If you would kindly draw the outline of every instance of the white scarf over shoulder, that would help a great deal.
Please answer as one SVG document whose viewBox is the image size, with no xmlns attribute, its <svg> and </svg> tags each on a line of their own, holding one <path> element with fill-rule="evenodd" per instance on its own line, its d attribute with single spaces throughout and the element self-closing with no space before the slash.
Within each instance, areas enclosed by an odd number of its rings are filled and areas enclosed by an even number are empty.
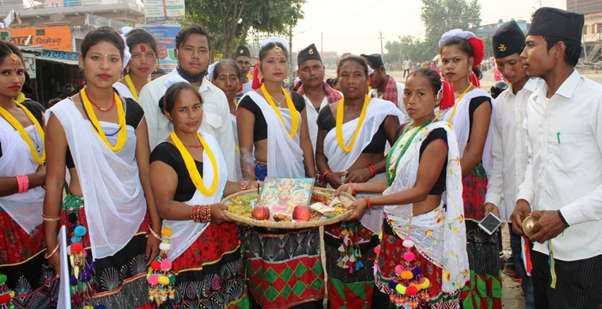
<svg viewBox="0 0 602 309">
<path fill-rule="evenodd" d="M 450 124 L 451 124 L 457 137 L 459 148 L 460 158 L 462 157 L 470 134 L 470 126 L 469 111 L 470 101 L 474 98 L 482 96 L 488 97 L 491 103 L 493 100 L 487 92 L 481 89 L 474 89 L 464 94 L 462 100 L 454 103 L 458 105 Z M 491 163 L 492 135 L 492 125 L 493 121 L 490 121 L 488 132 L 482 155 L 482 163 L 485 170 L 488 171 Z M 451 108 L 441 111 L 440 120 L 443 121 L 449 122 L 453 110 L 455 106 L 451 107 Z"/>
<path fill-rule="evenodd" d="M 22 138 L 19 132 L 14 129 L 4 118 L 0 117 L 0 141 L 2 141 L 2 155 L 0 158 L 0 177 L 14 177 L 20 175 L 25 175 L 35 173 L 39 165 L 32 157 L 30 148 Z M 0 205 L 23 230 L 28 234 L 43 222 L 41 216 L 45 191 L 42 187 L 34 187 L 25 192 L 0 197 Z M 43 143 L 34 125 L 24 128 L 35 145 L 39 145 L 41 151 Z"/>
<path fill-rule="evenodd" d="M 300 146 L 301 124 L 301 114 L 295 109 L 293 112 L 297 113 L 300 121 L 294 138 L 291 138 L 289 133 L 292 125 L 292 121 L 290 111 L 286 108 L 279 108 L 280 113 L 285 123 L 283 123 L 270 105 L 262 96 L 252 90 L 245 95 L 250 97 L 255 103 L 260 108 L 268 127 L 268 134 L 267 141 L 268 145 L 267 154 L 267 176 L 280 177 L 302 178 L 306 176 L 303 164 L 303 151 Z"/>
<path fill-rule="evenodd" d="M 463 188 L 458 146 L 454 132 L 450 125 L 445 122 L 439 121 L 430 124 L 417 133 L 404 155 L 399 159 L 403 146 L 409 138 L 418 128 L 414 128 L 401 137 L 398 147 L 392 150 L 392 155 L 388 169 L 400 160 L 394 180 L 390 187 L 385 190 L 382 194 L 391 194 L 412 188 L 416 182 L 420 157 L 420 150 L 422 143 L 433 129 L 442 128 L 447 132 L 448 155 L 446 175 L 446 190 L 442 195 L 441 205 L 435 210 L 425 214 L 413 216 L 413 204 L 397 205 L 387 205 L 384 209 L 387 220 L 398 235 L 404 238 L 409 234 L 419 252 L 437 265 L 443 269 L 442 288 L 445 293 L 453 293 L 462 288 L 469 278 L 469 267 L 466 249 L 466 237 L 462 194 Z"/>
<path fill-rule="evenodd" d="M 96 133 L 89 120 L 84 118 L 71 99 L 65 99 L 49 109 L 48 119 L 51 113 L 55 115 L 63 127 L 75 165 L 83 195 L 93 258 L 98 259 L 113 255 L 123 248 L 132 238 L 139 228 L 147 211 L 144 193 L 141 185 L 138 166 L 135 158 L 136 148 L 136 137 L 134 128 L 127 126 L 127 140 L 123 149 L 115 154 L 100 138 Z M 118 125 L 114 123 L 100 122 L 104 133 L 113 133 L 118 129 Z M 107 137 L 110 143 L 116 143 L 117 135 Z"/>
<path fill-rule="evenodd" d="M 218 175 L 214 175 L 212 166 L 206 151 L 203 151 L 203 173 L 202 178 L 206 188 L 210 188 L 216 176 L 218 177 L 218 186 L 215 194 L 207 197 L 197 190 L 191 199 L 184 203 L 190 206 L 199 205 L 210 205 L 220 202 L 223 193 L 227 182 L 228 173 L 225 161 L 217 140 L 209 134 L 201 131 L 200 133 L 207 145 L 212 151 L 214 155 L 218 169 Z M 190 247 L 211 223 L 197 223 L 191 220 L 182 221 L 170 220 L 163 220 L 163 227 L 169 226 L 172 231 L 172 235 L 170 239 L 171 248 L 168 252 L 168 259 L 172 261 L 178 257 Z"/>
<path fill-rule="evenodd" d="M 323 147 L 325 156 L 328 160 L 328 165 L 333 172 L 345 172 L 355 163 L 365 148 L 371 143 L 374 136 L 385 118 L 390 115 L 398 117 L 400 124 L 403 120 L 404 116 L 400 110 L 391 102 L 376 98 L 372 98 L 367 108 L 364 120 L 360 128 L 354 145 L 350 152 L 346 152 L 339 146 L 336 135 L 336 127 L 328 132 L 324 139 Z M 376 206 L 371 210 L 365 213 L 360 220 L 361 224 L 376 234 L 380 233 L 382 225 L 382 207 Z M 343 124 L 343 138 L 346 146 L 348 145 L 356 131 L 360 117 Z M 370 181 L 382 179 L 384 175 L 378 175 Z M 386 155 L 390 147 L 388 142 L 383 154 Z M 327 106 L 324 108 L 331 108 Z"/>
</svg>

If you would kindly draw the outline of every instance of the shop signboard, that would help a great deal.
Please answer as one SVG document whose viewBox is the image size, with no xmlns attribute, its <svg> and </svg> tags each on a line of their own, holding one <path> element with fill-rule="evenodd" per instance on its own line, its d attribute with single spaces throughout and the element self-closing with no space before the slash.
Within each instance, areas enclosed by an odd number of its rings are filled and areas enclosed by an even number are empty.
<svg viewBox="0 0 602 309">
<path fill-rule="evenodd" d="M 45 48 L 66 51 L 73 51 L 72 47 L 71 30 L 70 26 L 47 26 L 45 27 L 9 28 L 11 35 L 10 41 L 17 45 L 23 45 L 27 42 L 29 37 L 31 36 L 31 40 L 29 41 L 29 45 L 38 45 Z"/>
<path fill-rule="evenodd" d="M 24 60 L 25 68 L 31 79 L 36 79 L 36 69 L 35 54 L 31 53 L 22 53 L 23 55 Z"/>
<path fill-rule="evenodd" d="M 157 25 L 157 26 L 142 24 L 137 24 L 136 28 L 143 28 L 150 32 L 156 39 L 157 43 L 159 67 L 170 73 L 176 66 L 177 62 L 174 52 L 175 47 L 176 49 L 175 38 L 181 27 L 180 25 L 171 24 Z"/>
<path fill-rule="evenodd" d="M 185 13 L 185 0 L 144 0 L 145 20 L 147 24 L 162 22 L 180 22 L 184 21 Z"/>
</svg>

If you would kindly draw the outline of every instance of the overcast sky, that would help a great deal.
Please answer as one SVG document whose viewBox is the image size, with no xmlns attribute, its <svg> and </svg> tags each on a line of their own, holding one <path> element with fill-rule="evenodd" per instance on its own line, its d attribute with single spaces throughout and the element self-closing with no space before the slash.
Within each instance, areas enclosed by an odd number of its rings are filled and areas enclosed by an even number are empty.
<svg viewBox="0 0 602 309">
<path fill-rule="evenodd" d="M 424 26 L 420 18 L 422 1 L 418 0 L 309 0 L 302 6 L 305 13 L 305 19 L 301 20 L 293 30 L 293 50 L 297 51 L 313 43 L 321 50 L 321 36 L 323 32 L 323 51 L 336 51 L 340 54 L 346 52 L 357 54 L 364 53 L 380 53 L 380 47 L 379 32 L 382 31 L 383 39 L 383 47 L 387 41 L 400 40 L 397 38 L 407 35 L 417 36 L 424 38 Z M 506 21 L 513 18 L 517 20 L 522 19 L 529 20 L 531 15 L 539 5 L 566 9 L 566 0 L 480 0 L 482 8 L 481 19 L 481 24 L 497 23 L 500 18 Z"/>
</svg>

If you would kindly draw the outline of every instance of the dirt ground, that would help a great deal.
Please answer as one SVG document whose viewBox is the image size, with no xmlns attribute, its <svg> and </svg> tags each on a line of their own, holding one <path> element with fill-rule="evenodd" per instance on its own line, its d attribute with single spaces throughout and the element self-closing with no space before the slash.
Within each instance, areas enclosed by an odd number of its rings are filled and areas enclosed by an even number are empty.
<svg viewBox="0 0 602 309">
<path fill-rule="evenodd" d="M 516 309 L 525 309 L 525 299 L 521 292 L 520 283 L 512 280 L 512 278 L 504 274 L 503 273 L 503 278 L 502 287 L 503 291 L 502 298 L 503 308 Z M 509 234 L 508 225 L 506 224 L 502 229 L 502 233 L 504 254 L 506 257 L 510 255 L 510 238 Z"/>
</svg>

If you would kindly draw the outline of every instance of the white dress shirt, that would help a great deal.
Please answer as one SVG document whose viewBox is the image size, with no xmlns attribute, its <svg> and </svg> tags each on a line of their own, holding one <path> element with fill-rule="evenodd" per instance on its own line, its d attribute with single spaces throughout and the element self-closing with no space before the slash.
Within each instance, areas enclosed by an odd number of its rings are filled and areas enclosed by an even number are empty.
<svg viewBox="0 0 602 309">
<path fill-rule="evenodd" d="M 308 128 L 313 148 L 315 154 L 316 149 L 317 135 L 318 131 L 317 120 L 319 113 L 314 106 L 310 99 L 305 95 L 303 95 L 306 105 L 306 111 L 308 124 Z M 328 99 L 325 95 L 320 106 L 320 111 L 323 107 L 328 106 Z"/>
<path fill-rule="evenodd" d="M 491 167 L 488 172 L 488 182 L 485 202 L 493 204 L 499 208 L 501 219 L 507 220 L 514 209 L 519 186 L 523 181 L 528 162 L 526 138 L 526 131 L 523 127 L 528 101 L 532 93 L 545 82 L 538 78 L 530 78 L 525 84 L 521 90 L 514 94 L 511 86 L 499 95 L 493 104 L 492 151 L 492 160 Z"/>
<path fill-rule="evenodd" d="M 399 109 L 403 114 L 403 119 L 404 117 L 402 124 L 411 121 L 411 119 L 407 114 L 404 103 L 403 102 L 403 91 L 405 87 L 402 83 L 396 82 L 397 94 L 397 102 L 393 102 Z M 378 94 L 378 89 L 371 89 L 368 95 L 373 98 L 376 98 L 383 99 L 384 93 L 381 95 Z"/>
<path fill-rule="evenodd" d="M 203 99 L 203 113 L 202 123 L 199 130 L 210 134 L 216 138 L 219 144 L 227 165 L 229 181 L 236 181 L 237 175 L 235 160 L 235 149 L 234 138 L 230 115 L 229 105 L 226 97 L 224 93 L 210 82 L 204 78 L 199 89 L 200 94 Z M 139 103 L 145 111 L 145 115 L 147 120 L 151 150 L 170 135 L 173 129 L 173 125 L 159 109 L 159 99 L 164 96 L 166 91 L 165 82 L 172 74 L 177 74 L 177 70 L 173 70 L 172 72 L 156 79 L 144 86 L 139 95 Z"/>
<path fill-rule="evenodd" d="M 602 85 L 580 76 L 575 69 L 550 99 L 546 98 L 548 88 L 545 83 L 530 97 L 527 112 L 527 136 L 529 140 L 529 163 L 517 199 L 524 199 L 530 203 L 532 211 L 539 210 L 560 210 L 570 227 L 551 240 L 555 258 L 564 261 L 574 261 L 593 257 L 602 254 L 602 193 Z M 542 244 L 536 242 L 534 250 L 548 255 L 547 243 Z"/>
</svg>

